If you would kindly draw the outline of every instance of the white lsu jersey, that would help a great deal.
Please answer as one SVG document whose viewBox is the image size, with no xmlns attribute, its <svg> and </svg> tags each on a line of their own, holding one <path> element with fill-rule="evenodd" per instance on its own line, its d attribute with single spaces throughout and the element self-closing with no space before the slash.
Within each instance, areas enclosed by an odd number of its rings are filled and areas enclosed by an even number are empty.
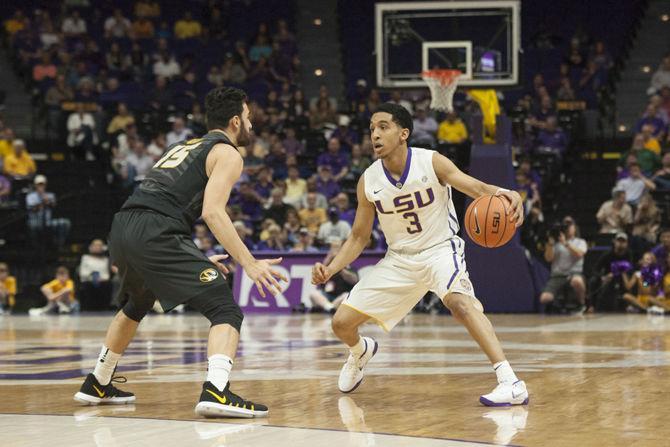
<svg viewBox="0 0 670 447">
<path fill-rule="evenodd" d="M 400 179 L 395 180 L 383 165 L 380 158 L 364 171 L 365 193 L 368 200 L 374 204 L 380 224 L 390 250 L 397 251 L 420 251 L 432 247 L 457 235 L 459 228 L 452 199 L 451 185 L 441 185 L 432 165 L 433 155 L 436 151 L 409 147 L 405 168 Z"/>
</svg>

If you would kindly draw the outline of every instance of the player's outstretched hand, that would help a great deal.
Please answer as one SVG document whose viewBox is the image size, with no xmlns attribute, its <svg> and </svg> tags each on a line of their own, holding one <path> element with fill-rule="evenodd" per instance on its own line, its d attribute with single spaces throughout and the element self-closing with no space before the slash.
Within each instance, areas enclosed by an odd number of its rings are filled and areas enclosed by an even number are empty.
<svg viewBox="0 0 670 447">
<path fill-rule="evenodd" d="M 508 210 L 508 214 L 510 215 L 510 221 L 515 222 L 515 226 L 518 228 L 523 224 L 524 218 L 524 210 L 523 203 L 521 197 L 518 192 L 514 191 L 504 190 L 500 189 L 495 195 L 505 197 L 509 201 L 511 206 Z"/>
<path fill-rule="evenodd" d="M 214 255 L 209 257 L 209 260 L 214 264 L 218 271 L 224 275 L 224 276 L 229 273 L 229 269 L 226 266 L 222 261 L 230 257 L 226 254 L 220 254 L 218 255 Z"/>
<path fill-rule="evenodd" d="M 329 270 L 328 266 L 321 263 L 317 262 L 314 266 L 312 270 L 312 284 L 316 285 L 324 283 L 333 275 Z"/>
<path fill-rule="evenodd" d="M 277 271 L 272 268 L 273 265 L 279 264 L 282 260 L 282 258 L 276 258 L 274 259 L 269 259 L 255 260 L 250 264 L 243 267 L 246 273 L 254 282 L 261 296 L 266 297 L 264 288 L 274 295 L 281 293 L 281 288 L 277 279 L 287 282 L 287 278 Z"/>
</svg>

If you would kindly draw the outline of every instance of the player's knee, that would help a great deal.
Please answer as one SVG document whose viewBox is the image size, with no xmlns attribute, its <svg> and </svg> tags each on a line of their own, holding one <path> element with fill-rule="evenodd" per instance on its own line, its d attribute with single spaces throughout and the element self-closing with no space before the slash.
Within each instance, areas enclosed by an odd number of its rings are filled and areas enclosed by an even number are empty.
<svg viewBox="0 0 670 447">
<path fill-rule="evenodd" d="M 148 312 L 150 308 L 146 306 L 142 306 L 137 304 L 134 300 L 129 299 L 122 309 L 122 313 L 130 319 L 139 323 L 144 317 Z"/>
<path fill-rule="evenodd" d="M 464 318 L 471 314 L 475 309 L 473 305 L 472 299 L 468 296 L 460 294 L 451 294 L 444 300 L 445 304 L 452 314 L 455 317 L 459 319 Z"/>
<path fill-rule="evenodd" d="M 228 324 L 240 332 L 244 316 L 239 306 L 234 302 L 226 302 L 210 310 L 206 310 L 203 314 L 210 322 L 211 326 L 223 324 Z"/>
<path fill-rule="evenodd" d="M 540 302 L 544 304 L 548 303 L 554 300 L 554 298 L 553 294 L 546 292 L 545 292 L 541 294 L 540 298 Z"/>
<path fill-rule="evenodd" d="M 585 288 L 584 282 L 583 281 L 581 277 L 577 276 L 570 279 L 570 286 L 576 289 L 581 289 Z"/>
<path fill-rule="evenodd" d="M 344 319 L 338 317 L 337 312 L 332 320 L 331 325 L 333 331 L 336 335 L 340 335 L 346 332 L 348 327 L 348 325 Z"/>
</svg>

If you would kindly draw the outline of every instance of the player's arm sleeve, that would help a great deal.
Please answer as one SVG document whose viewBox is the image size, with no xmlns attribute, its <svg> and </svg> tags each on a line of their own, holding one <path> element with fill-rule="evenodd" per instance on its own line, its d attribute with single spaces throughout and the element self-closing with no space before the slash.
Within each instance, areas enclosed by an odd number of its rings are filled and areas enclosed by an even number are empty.
<svg viewBox="0 0 670 447">
<path fill-rule="evenodd" d="M 498 189 L 496 186 L 487 184 L 462 172 L 453 162 L 443 155 L 434 151 L 432 162 L 435 173 L 439 181 L 443 184 L 450 184 L 458 190 L 472 198 L 477 198 L 486 194 L 495 194 Z"/>
</svg>

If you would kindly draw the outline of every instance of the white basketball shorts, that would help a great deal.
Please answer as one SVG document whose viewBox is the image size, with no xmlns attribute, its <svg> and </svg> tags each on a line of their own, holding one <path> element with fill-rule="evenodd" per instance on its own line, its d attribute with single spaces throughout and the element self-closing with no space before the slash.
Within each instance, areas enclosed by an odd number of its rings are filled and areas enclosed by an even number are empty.
<svg viewBox="0 0 670 447">
<path fill-rule="evenodd" d="M 342 303 L 368 316 L 388 332 L 405 317 L 428 291 L 432 291 L 442 299 L 448 294 L 456 292 L 474 297 L 474 290 L 467 271 L 464 256 L 464 241 L 456 236 L 446 241 L 416 254 L 402 254 L 389 250 L 384 258 L 375 265 L 354 287 L 346 300 Z"/>
</svg>

